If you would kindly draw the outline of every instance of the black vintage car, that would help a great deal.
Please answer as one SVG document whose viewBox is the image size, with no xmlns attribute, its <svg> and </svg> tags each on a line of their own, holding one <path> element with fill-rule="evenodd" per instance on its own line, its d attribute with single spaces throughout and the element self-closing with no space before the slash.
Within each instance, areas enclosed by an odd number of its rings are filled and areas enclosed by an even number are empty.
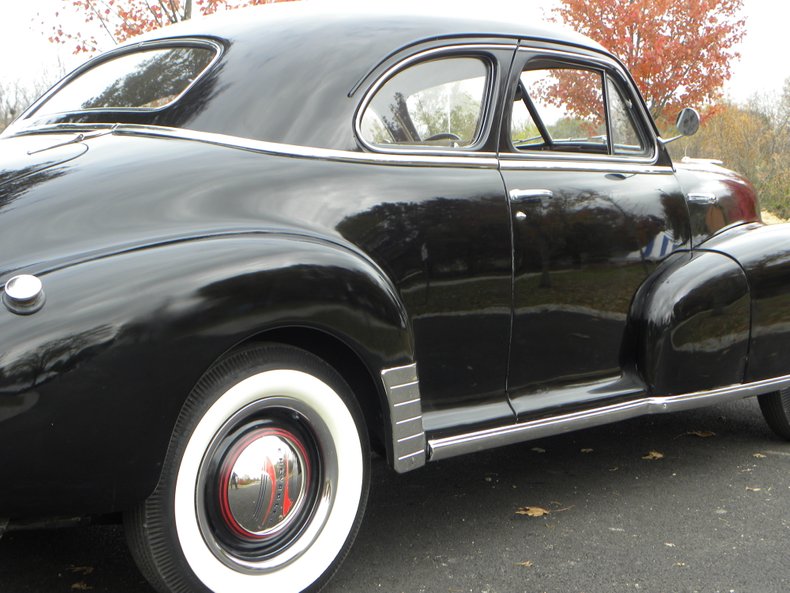
<svg viewBox="0 0 790 593">
<path fill-rule="evenodd" d="M 123 515 L 132 551 L 144 573 L 160 591 L 293 592 L 321 588 L 347 552 L 363 517 L 369 482 L 369 450 L 378 451 L 398 473 L 464 453 L 653 413 L 755 396 L 776 433 L 790 439 L 790 227 L 761 225 L 756 193 L 742 177 L 709 164 L 674 165 L 629 74 L 612 54 L 580 35 L 523 24 L 388 14 L 329 13 L 299 5 L 261 8 L 168 29 L 101 55 L 65 78 L 21 116 L 0 139 L 0 447 L 0 531 L 50 518 Z M 688 109 L 678 121 L 681 132 L 692 133 L 699 119 Z"/>
</svg>

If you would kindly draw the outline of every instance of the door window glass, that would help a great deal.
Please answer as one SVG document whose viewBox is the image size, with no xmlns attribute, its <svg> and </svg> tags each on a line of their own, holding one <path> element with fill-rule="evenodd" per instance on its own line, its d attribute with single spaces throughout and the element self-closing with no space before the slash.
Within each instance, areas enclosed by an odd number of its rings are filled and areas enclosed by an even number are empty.
<svg viewBox="0 0 790 593">
<path fill-rule="evenodd" d="M 648 142 L 637 124 L 635 104 L 612 78 L 597 69 L 559 65 L 547 67 L 526 69 L 520 76 L 514 99 L 511 117 L 510 135 L 513 146 L 519 151 L 538 151 L 645 156 L 649 154 Z"/>
<path fill-rule="evenodd" d="M 646 151 L 646 146 L 639 134 L 633 120 L 633 105 L 631 100 L 626 98 L 611 78 L 607 77 L 607 94 L 609 101 L 609 111 L 611 122 L 612 148 L 614 155 L 643 155 Z"/>
<path fill-rule="evenodd" d="M 536 148 L 560 151 L 607 153 L 606 115 L 603 94 L 603 80 L 600 72 L 573 68 L 552 68 L 524 71 L 521 76 L 511 124 L 511 137 L 515 146 L 521 149 L 532 149 Z"/>
<path fill-rule="evenodd" d="M 454 148 L 470 146 L 475 143 L 480 133 L 489 71 L 487 64 L 482 59 L 463 57 L 459 58 L 447 58 L 423 62 L 402 71 L 386 82 L 376 93 L 364 111 L 361 121 L 361 136 L 368 143 L 380 146 L 450 147 Z"/>
</svg>

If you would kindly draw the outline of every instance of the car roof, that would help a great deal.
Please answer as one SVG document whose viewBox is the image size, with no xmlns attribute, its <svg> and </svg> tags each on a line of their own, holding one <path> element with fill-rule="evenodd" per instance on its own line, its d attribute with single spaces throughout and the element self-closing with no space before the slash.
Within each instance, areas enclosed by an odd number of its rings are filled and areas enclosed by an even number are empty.
<svg viewBox="0 0 790 593">
<path fill-rule="evenodd" d="M 337 40 L 362 34 L 369 40 L 371 53 L 388 51 L 432 38 L 469 37 L 502 37 L 552 41 L 608 53 L 601 45 L 587 37 L 569 29 L 539 20 L 521 22 L 506 16 L 491 15 L 489 9 L 458 15 L 439 14 L 429 5 L 419 12 L 405 12 L 399 5 L 368 3 L 364 5 L 303 0 L 298 2 L 284 2 L 249 7 L 212 15 L 210 19 L 197 18 L 160 29 L 129 41 L 133 44 L 145 38 L 151 39 L 177 35 L 212 35 L 235 41 L 252 40 L 266 46 L 266 31 L 289 27 L 294 43 L 305 37 L 320 34 L 334 50 L 338 49 Z"/>
<path fill-rule="evenodd" d="M 174 105 L 157 114 L 132 116 L 118 112 L 119 122 L 154 124 L 294 145 L 345 150 L 359 150 L 351 122 L 365 88 L 386 67 L 416 47 L 461 44 L 479 39 L 482 45 L 501 40 L 513 45 L 522 39 L 576 47 L 588 51 L 608 53 L 599 45 L 580 34 L 538 21 L 522 23 L 485 16 L 479 18 L 437 15 L 428 11 L 413 14 L 377 5 L 359 8 L 306 0 L 234 10 L 204 18 L 196 18 L 129 40 L 111 54 L 160 40 L 213 39 L 223 48 L 221 58 Z M 67 115 L 61 121 L 112 123 L 113 111 L 108 113 Z"/>
<path fill-rule="evenodd" d="M 366 7 L 312 3 L 308 0 L 240 9 L 202 19 L 196 19 L 154 32 L 147 39 L 212 36 L 228 47 L 219 65 L 218 82 L 201 108 L 178 125 L 204 131 L 251 137 L 256 139 L 323 148 L 357 150 L 352 129 L 352 115 L 361 95 L 357 91 L 364 79 L 400 51 L 413 46 L 456 39 L 505 40 L 513 44 L 520 39 L 553 42 L 597 52 L 606 52 L 601 46 L 580 34 L 538 21 L 524 23 L 484 16 L 478 18 L 438 15 L 429 11 L 412 13 L 377 5 Z"/>
</svg>

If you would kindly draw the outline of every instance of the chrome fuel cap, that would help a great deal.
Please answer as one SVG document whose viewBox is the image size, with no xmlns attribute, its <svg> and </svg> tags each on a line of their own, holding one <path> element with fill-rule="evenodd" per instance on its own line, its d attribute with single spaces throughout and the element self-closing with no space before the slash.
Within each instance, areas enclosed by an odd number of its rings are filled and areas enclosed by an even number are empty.
<svg viewBox="0 0 790 593">
<path fill-rule="evenodd" d="M 40 309 L 44 303 L 44 297 L 43 286 L 41 280 L 33 275 L 24 274 L 15 276 L 8 280 L 5 284 L 4 288 L 3 301 L 5 305 L 10 311 L 21 315 L 34 313 Z"/>
<path fill-rule="evenodd" d="M 294 435 L 286 431 L 268 428 L 256 431 L 240 439 L 228 450 L 220 477 L 220 496 L 225 499 L 222 503 L 224 519 L 232 530 L 242 536 L 256 539 L 265 538 L 282 531 L 300 516 L 300 508 L 304 502 L 309 476 L 303 446 Z"/>
</svg>

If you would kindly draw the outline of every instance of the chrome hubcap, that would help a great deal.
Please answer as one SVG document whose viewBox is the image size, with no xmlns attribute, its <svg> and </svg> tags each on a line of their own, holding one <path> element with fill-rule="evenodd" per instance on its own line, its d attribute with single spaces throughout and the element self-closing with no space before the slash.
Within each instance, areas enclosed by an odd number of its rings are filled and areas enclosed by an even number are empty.
<svg viewBox="0 0 790 593">
<path fill-rule="evenodd" d="M 218 489 L 222 516 L 228 527 L 240 537 L 259 540 L 268 538 L 285 530 L 299 517 L 305 502 L 307 487 L 311 479 L 309 462 L 305 447 L 297 436 L 284 429 L 265 427 L 247 433 L 230 447 L 220 468 Z"/>
<path fill-rule="evenodd" d="M 238 410 L 214 436 L 199 470 L 195 501 L 200 529 L 205 540 L 217 558 L 234 569 L 254 572 L 271 570 L 302 554 L 323 526 L 333 495 L 332 485 L 337 479 L 336 464 L 327 462 L 320 453 L 326 445 L 325 426 L 320 420 L 308 421 L 309 409 L 293 399 L 271 396 Z"/>
</svg>

